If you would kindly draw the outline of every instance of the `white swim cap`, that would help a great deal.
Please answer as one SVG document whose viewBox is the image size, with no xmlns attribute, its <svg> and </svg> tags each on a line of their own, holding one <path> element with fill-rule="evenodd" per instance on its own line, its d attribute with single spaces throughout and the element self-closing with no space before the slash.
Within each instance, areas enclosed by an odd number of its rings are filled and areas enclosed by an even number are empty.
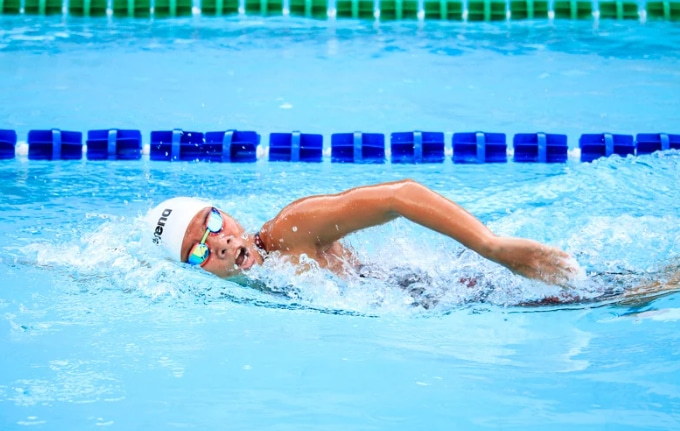
<svg viewBox="0 0 680 431">
<path fill-rule="evenodd" d="M 212 207 L 211 203 L 199 199 L 186 197 L 177 197 L 164 201 L 150 211 L 145 218 L 151 237 L 152 242 L 163 247 L 171 259 L 178 261 L 182 261 L 181 250 L 183 240 L 187 229 L 191 221 L 199 211 L 207 207 Z"/>
</svg>

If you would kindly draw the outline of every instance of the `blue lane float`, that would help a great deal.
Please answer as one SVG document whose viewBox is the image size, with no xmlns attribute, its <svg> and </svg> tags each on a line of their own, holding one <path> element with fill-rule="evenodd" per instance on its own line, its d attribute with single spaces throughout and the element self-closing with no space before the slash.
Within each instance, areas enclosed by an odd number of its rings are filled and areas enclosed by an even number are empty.
<svg viewBox="0 0 680 431">
<path fill-rule="evenodd" d="M 319 134 L 304 134 L 297 131 L 290 133 L 274 133 L 270 134 L 269 156 L 269 161 L 306 162 L 321 162 L 323 155 L 323 136 Z"/>
<path fill-rule="evenodd" d="M 150 155 L 150 159 L 156 161 L 190 161 L 203 160 L 205 156 L 204 139 L 203 133 L 199 132 L 184 131 L 181 129 L 175 129 L 171 131 L 151 131 Z"/>
<path fill-rule="evenodd" d="M 507 150 L 506 135 L 503 133 L 495 133 L 476 132 L 472 133 L 455 133 L 453 136 L 453 163 L 503 163 L 507 162 Z"/>
<path fill-rule="evenodd" d="M 567 136 L 562 134 L 530 133 L 522 133 L 514 135 L 513 144 L 514 151 L 513 160 L 520 163 L 565 163 L 568 158 L 568 153 Z"/>
<path fill-rule="evenodd" d="M 304 162 L 321 162 L 324 158 L 323 135 L 299 133 L 270 133 L 269 148 L 260 153 L 260 135 L 254 131 L 227 130 L 203 133 L 175 129 L 162 131 L 152 131 L 149 147 L 149 159 L 155 161 L 195 161 L 229 163 L 256 162 L 268 150 L 269 161 Z M 503 133 L 466 132 L 453 134 L 451 142 L 452 158 L 453 163 L 506 163 L 509 155 L 518 163 L 565 163 L 570 155 L 566 134 L 520 133 L 514 135 L 510 152 Z M 28 158 L 32 160 L 81 160 L 85 148 L 88 160 L 140 160 L 143 153 L 142 133 L 138 130 L 112 129 L 92 130 L 87 133 L 86 148 L 83 144 L 81 132 L 51 129 L 28 131 Z M 590 162 L 603 157 L 650 154 L 657 151 L 680 150 L 680 134 L 656 133 L 642 133 L 635 135 L 601 133 L 580 135 L 579 141 L 580 162 Z M 444 132 L 413 132 L 394 132 L 390 136 L 390 163 L 441 163 L 446 159 L 445 136 Z M 330 157 L 332 163 L 386 163 L 385 134 L 354 132 L 331 134 Z M 18 148 L 17 134 L 14 130 L 0 129 L 0 159 L 13 159 L 17 154 L 26 154 Z M 573 160 L 579 153 L 571 153 Z"/>
<path fill-rule="evenodd" d="M 31 160 L 82 160 L 83 152 L 82 133 L 75 131 L 62 131 L 59 129 L 52 129 L 50 130 L 31 130 L 28 134 L 28 147 L 29 145 L 28 158 Z"/>
<path fill-rule="evenodd" d="M 589 162 L 602 157 L 608 157 L 612 155 L 626 156 L 635 154 L 635 144 L 634 137 L 630 135 L 604 133 L 602 134 L 582 134 L 579 140 L 579 146 L 581 150 L 581 162 Z"/>
<path fill-rule="evenodd" d="M 440 163 L 444 161 L 445 156 L 444 152 L 445 142 L 443 132 L 425 132 L 416 131 L 412 132 L 391 133 L 391 163 Z"/>
<path fill-rule="evenodd" d="M 253 131 L 248 131 L 226 130 L 228 131 L 207 132 L 205 135 L 205 153 L 207 161 L 229 163 L 245 163 L 257 161 L 257 151 L 260 141 L 260 135 Z"/>
<path fill-rule="evenodd" d="M 14 130 L 8 130 L 0 129 L 0 159 L 11 159 L 15 158 L 16 151 L 17 135 Z"/>
<path fill-rule="evenodd" d="M 87 148 L 87 160 L 137 160 L 141 159 L 142 147 L 142 136 L 140 130 L 129 130 L 107 129 L 105 130 L 94 130 L 88 131 L 86 144 Z"/>
<path fill-rule="evenodd" d="M 637 134 L 636 143 L 637 154 L 650 154 L 657 151 L 663 151 L 673 149 L 680 149 L 680 134 L 667 134 L 663 133 L 659 134 L 643 133 L 645 134 Z"/>
<path fill-rule="evenodd" d="M 378 133 L 369 133 L 356 132 L 352 133 L 338 133 L 331 135 L 331 163 L 385 163 L 385 138 L 384 134 Z"/>
</svg>

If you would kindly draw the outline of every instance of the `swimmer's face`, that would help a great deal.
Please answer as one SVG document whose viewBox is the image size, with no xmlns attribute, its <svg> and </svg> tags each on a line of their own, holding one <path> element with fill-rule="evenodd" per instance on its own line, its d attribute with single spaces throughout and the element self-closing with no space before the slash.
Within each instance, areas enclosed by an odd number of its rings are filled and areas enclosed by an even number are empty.
<svg viewBox="0 0 680 431">
<path fill-rule="evenodd" d="M 238 222 L 222 211 L 218 209 L 223 221 L 221 229 L 217 232 L 210 232 L 205 241 L 209 251 L 209 255 L 201 267 L 205 270 L 223 278 L 234 276 L 250 268 L 256 263 L 262 263 L 262 258 L 256 250 L 252 236 L 248 235 Z M 197 213 L 188 225 L 183 241 L 181 254 L 183 262 L 187 262 L 189 254 L 194 246 L 201 241 L 206 232 L 206 221 L 211 212 L 212 207 L 206 207 Z"/>
</svg>

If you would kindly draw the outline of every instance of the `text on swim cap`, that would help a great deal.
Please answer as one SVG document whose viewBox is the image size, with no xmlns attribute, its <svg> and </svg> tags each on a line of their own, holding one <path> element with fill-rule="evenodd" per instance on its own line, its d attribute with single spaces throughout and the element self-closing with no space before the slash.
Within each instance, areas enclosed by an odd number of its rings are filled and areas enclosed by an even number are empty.
<svg viewBox="0 0 680 431">
<path fill-rule="evenodd" d="M 159 244 L 161 240 L 161 236 L 163 232 L 163 228 L 167 221 L 167 217 L 172 213 L 172 209 L 165 209 L 158 220 L 156 228 L 155 228 L 153 241 L 155 244 Z"/>
</svg>

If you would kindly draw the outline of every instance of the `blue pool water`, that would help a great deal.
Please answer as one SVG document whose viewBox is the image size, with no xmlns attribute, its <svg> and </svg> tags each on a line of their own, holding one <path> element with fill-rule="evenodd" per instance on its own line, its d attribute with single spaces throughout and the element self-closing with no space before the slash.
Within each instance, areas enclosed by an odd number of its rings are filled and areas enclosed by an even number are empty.
<svg viewBox="0 0 680 431">
<path fill-rule="evenodd" d="M 557 165 L 363 165 L 259 163 L 245 165 L 148 162 L 36 162 L 22 158 L 0 163 L 0 429 L 113 429 L 489 429 L 680 429 L 680 293 L 625 301 L 596 299 L 608 289 L 623 294 L 641 283 L 666 280 L 664 268 L 680 260 L 680 153 L 672 151 L 653 155 Z M 192 19 L 154 22 L 0 17 L 0 128 L 13 128 L 24 138 L 29 129 L 57 127 L 67 130 L 119 127 L 153 130 L 177 127 L 200 131 L 236 128 L 267 133 L 297 129 L 325 134 L 358 130 L 385 133 L 410 130 L 527 132 L 540 130 L 568 134 L 573 149 L 581 132 L 677 132 L 680 116 L 680 27 L 667 23 L 529 22 L 502 24 L 320 22 L 290 19 Z M 142 239 L 141 216 L 156 203 L 175 194 L 210 198 L 252 231 L 297 197 L 410 176 L 462 204 L 499 234 L 524 236 L 558 246 L 572 253 L 588 273 L 573 287 L 584 303 L 527 307 L 522 304 L 561 294 L 561 290 L 519 278 L 421 227 L 399 221 L 347 238 L 362 260 L 387 273 L 419 272 L 424 280 L 416 293 L 382 280 L 338 279 L 318 269 L 296 277 L 291 269 L 273 262 L 252 273 L 276 292 L 259 292 L 162 260 Z M 472 274 L 484 280 L 480 289 L 471 289 L 459 280 Z"/>
</svg>

